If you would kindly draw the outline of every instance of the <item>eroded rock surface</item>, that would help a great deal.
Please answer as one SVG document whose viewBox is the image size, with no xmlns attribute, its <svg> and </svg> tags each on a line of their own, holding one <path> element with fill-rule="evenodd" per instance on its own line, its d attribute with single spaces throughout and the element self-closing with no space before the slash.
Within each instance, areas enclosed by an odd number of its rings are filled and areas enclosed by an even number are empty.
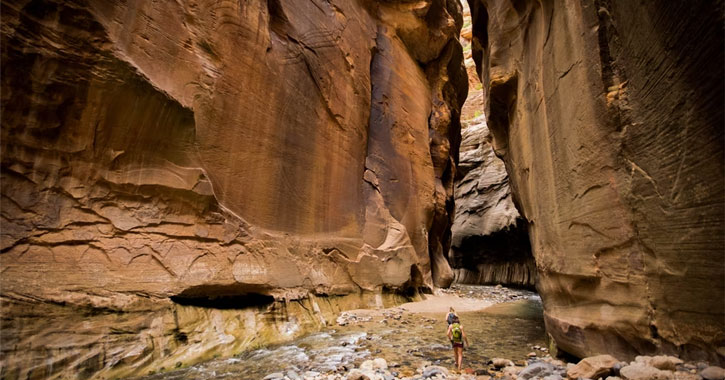
<svg viewBox="0 0 725 380">
<path fill-rule="evenodd" d="M 449 260 L 454 270 L 456 282 L 471 284 L 502 284 L 532 287 L 535 282 L 535 267 L 531 253 L 526 222 L 521 219 L 512 199 L 508 175 L 503 161 L 495 155 L 491 144 L 492 138 L 483 115 L 484 97 L 482 85 L 477 77 L 475 63 L 472 57 L 471 15 L 468 6 L 464 4 L 464 28 L 461 33 L 461 42 L 464 48 L 464 63 L 469 75 L 469 95 L 462 109 L 461 144 L 459 162 L 455 183 L 455 197 L 456 211 L 452 231 L 452 241 Z"/>
<path fill-rule="evenodd" d="M 155 2 L 16 0 L 2 2 L 2 274 L 0 288 L 6 304 L 43 302 L 115 312 L 169 308 L 171 295 L 203 304 L 208 297 L 240 296 L 299 299 L 311 292 L 328 295 L 448 285 L 454 277 L 443 254 L 449 249 L 454 174 L 459 140 L 458 112 L 465 96 L 466 78 L 457 37 L 461 26 L 460 5 L 454 0 L 404 1 L 199 1 Z M 82 362 L 54 360 L 42 345 L 21 353 L 3 343 L 4 370 L 54 364 L 52 374 Z M 156 352 L 122 363 L 142 369 L 165 352 Z M 118 363 L 100 362 L 90 372 L 107 370 Z M 4 326 L 3 334 L 20 333 Z M 136 324 L 131 332 L 144 330 Z"/>
<path fill-rule="evenodd" d="M 491 137 L 483 115 L 463 124 L 459 164 L 455 186 L 456 212 L 452 229 L 452 243 L 450 253 L 450 261 L 458 283 L 479 284 L 501 284 L 525 286 L 533 286 L 535 282 L 535 268 L 530 248 L 526 223 L 521 219 L 512 199 L 508 177 L 503 161 L 495 156 L 491 143 Z"/>
<path fill-rule="evenodd" d="M 723 261 L 725 226 L 723 144 L 723 65 L 722 2 L 675 2 L 647 3 L 613 0 L 565 1 L 526 1 L 470 0 L 473 22 L 474 53 L 486 92 L 486 113 L 496 153 L 505 159 L 516 204 L 527 221 L 539 276 L 536 285 L 543 299 L 547 329 L 561 349 L 580 357 L 609 353 L 621 360 L 639 353 L 662 352 L 722 362 L 715 349 L 725 344 L 725 267 Z"/>
</svg>

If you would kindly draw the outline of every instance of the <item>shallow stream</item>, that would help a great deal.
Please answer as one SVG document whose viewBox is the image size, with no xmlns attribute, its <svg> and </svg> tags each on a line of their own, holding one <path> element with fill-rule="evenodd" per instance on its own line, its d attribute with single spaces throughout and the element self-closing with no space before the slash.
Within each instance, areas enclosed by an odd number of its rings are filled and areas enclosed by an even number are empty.
<svg viewBox="0 0 725 380">
<path fill-rule="evenodd" d="M 328 373 L 344 366 L 359 365 L 363 360 L 378 357 L 386 358 L 392 369 L 402 375 L 412 375 L 421 362 L 426 361 L 452 368 L 453 364 L 452 351 L 445 335 L 447 328 L 443 313 L 411 313 L 398 307 L 374 316 L 369 320 L 364 317 L 345 326 L 331 326 L 327 329 L 281 345 L 254 350 L 232 358 L 213 360 L 185 368 L 139 378 L 144 380 L 219 379 L 261 379 L 268 374 L 285 370 L 292 367 L 301 374 L 310 371 L 321 373 Z M 486 367 L 488 360 L 495 357 L 507 358 L 516 361 L 523 361 L 534 346 L 544 346 L 544 329 L 540 297 L 527 291 L 518 300 L 496 304 L 481 311 L 458 313 L 471 345 L 464 353 L 464 366 L 475 370 Z"/>
</svg>

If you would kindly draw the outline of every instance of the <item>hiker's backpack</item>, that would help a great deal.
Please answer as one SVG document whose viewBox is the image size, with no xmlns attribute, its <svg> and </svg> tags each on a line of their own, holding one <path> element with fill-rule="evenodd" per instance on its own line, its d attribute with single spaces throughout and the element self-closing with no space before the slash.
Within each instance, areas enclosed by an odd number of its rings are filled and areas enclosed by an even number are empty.
<svg viewBox="0 0 725 380">
<path fill-rule="evenodd" d="M 455 323 L 451 325 L 452 331 L 452 340 L 457 343 L 462 342 L 462 332 L 461 327 L 459 323 Z"/>
</svg>

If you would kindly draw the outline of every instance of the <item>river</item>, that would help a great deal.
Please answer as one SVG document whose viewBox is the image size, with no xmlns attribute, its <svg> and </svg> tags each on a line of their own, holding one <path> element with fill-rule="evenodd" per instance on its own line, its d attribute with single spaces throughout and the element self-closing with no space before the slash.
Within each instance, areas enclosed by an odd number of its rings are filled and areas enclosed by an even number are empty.
<svg viewBox="0 0 725 380">
<path fill-rule="evenodd" d="M 328 373 L 348 367 L 359 365 L 362 361 L 375 357 L 385 358 L 394 370 L 402 376 L 411 376 L 423 361 L 453 368 L 452 350 L 445 335 L 447 326 L 444 320 L 445 313 L 415 313 L 407 311 L 404 306 L 358 316 L 345 326 L 336 325 L 284 344 L 257 349 L 232 358 L 222 358 L 139 378 L 145 380 L 236 379 L 261 379 L 268 374 L 292 368 L 300 374 L 307 372 Z M 466 350 L 464 356 L 464 367 L 474 370 L 485 368 L 488 360 L 497 357 L 523 361 L 535 346 L 544 346 L 544 329 L 541 301 L 537 295 L 531 292 L 506 290 L 515 294 L 512 301 L 497 303 L 480 311 L 458 312 L 471 345 Z M 490 290 L 491 287 L 466 288 Z"/>
</svg>

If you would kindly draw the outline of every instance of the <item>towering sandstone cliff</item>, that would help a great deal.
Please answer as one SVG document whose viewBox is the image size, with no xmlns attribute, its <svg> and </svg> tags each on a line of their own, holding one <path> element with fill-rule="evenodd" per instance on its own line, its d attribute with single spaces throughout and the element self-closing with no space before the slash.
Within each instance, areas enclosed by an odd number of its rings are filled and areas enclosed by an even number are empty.
<svg viewBox="0 0 725 380">
<path fill-rule="evenodd" d="M 472 57 L 472 21 L 469 6 L 464 2 L 463 9 L 464 28 L 460 31 L 464 54 L 464 63 L 469 77 L 469 95 L 461 111 L 461 142 L 455 182 L 455 218 L 451 227 L 452 239 L 449 260 L 454 271 L 455 282 L 471 284 L 501 284 L 531 287 L 535 284 L 536 271 L 530 247 L 526 226 L 513 202 L 508 177 L 504 163 L 493 151 L 492 137 L 483 114 L 484 98 L 483 87 L 476 73 L 476 65 Z"/>
<path fill-rule="evenodd" d="M 668 352 L 720 361 L 716 349 L 725 346 L 725 253 L 725 194 L 723 154 L 723 2 L 698 1 L 640 2 L 625 0 L 549 0 L 541 1 L 469 0 L 473 17 L 474 54 L 486 92 L 486 111 L 496 153 L 505 159 L 517 207 L 528 221 L 532 247 L 539 275 L 537 286 L 544 302 L 546 327 L 560 349 L 579 356 L 610 352 L 622 358 L 641 352 Z"/>
<path fill-rule="evenodd" d="M 0 279 L 3 313 L 3 376 L 61 376 L 66 367 L 85 376 L 139 373 L 166 357 L 186 363 L 201 358 L 211 339 L 228 353 L 254 344 L 260 318 L 253 313 L 243 318 L 223 310 L 206 311 L 174 305 L 261 306 L 302 299 L 299 304 L 285 303 L 268 320 L 281 320 L 298 305 L 321 314 L 343 306 L 330 301 L 329 296 L 448 285 L 453 277 L 444 255 L 450 244 L 453 183 L 459 139 L 459 111 L 466 94 L 466 77 L 457 37 L 461 26 L 460 6 L 456 0 L 398 1 L 287 0 L 193 1 L 8 0 L 2 2 L 2 273 Z M 294 328 L 282 324 L 266 333 L 294 335 Z M 82 307 L 85 311 L 83 324 L 66 318 Z M 203 331 L 213 329 L 218 333 L 205 337 Z M 328 297 L 320 304 L 313 295 Z"/>
</svg>

